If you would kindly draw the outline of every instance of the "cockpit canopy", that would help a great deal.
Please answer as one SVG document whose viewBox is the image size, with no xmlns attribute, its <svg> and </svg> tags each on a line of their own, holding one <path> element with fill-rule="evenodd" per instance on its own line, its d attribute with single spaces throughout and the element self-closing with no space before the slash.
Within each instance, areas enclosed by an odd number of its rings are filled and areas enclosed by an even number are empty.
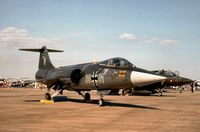
<svg viewBox="0 0 200 132">
<path fill-rule="evenodd" d="M 163 75 L 169 77 L 178 77 L 179 76 L 179 72 L 177 71 L 173 72 L 169 70 L 168 71 L 164 70 L 160 70 L 156 71 L 152 71 L 155 73 L 159 75 Z"/>
<path fill-rule="evenodd" d="M 106 65 L 104 66 L 119 68 L 126 69 L 130 69 L 136 66 L 134 66 L 134 65 L 127 60 L 123 58 L 119 57 L 115 57 L 117 58 L 113 58 L 100 62 L 101 65 Z"/>
</svg>

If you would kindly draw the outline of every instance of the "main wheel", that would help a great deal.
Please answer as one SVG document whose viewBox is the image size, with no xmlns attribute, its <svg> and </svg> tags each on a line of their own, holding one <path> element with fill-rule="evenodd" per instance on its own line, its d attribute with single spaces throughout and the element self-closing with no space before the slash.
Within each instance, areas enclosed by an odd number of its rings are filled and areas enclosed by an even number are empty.
<svg viewBox="0 0 200 132">
<path fill-rule="evenodd" d="M 104 100 L 103 99 L 99 99 L 99 106 L 103 106 L 104 104 Z"/>
<path fill-rule="evenodd" d="M 45 96 L 45 97 L 47 100 L 51 100 L 51 96 L 50 93 L 46 93 Z"/>
<path fill-rule="evenodd" d="M 89 93 L 85 93 L 84 102 L 85 100 L 85 102 L 90 100 L 90 94 Z"/>
</svg>

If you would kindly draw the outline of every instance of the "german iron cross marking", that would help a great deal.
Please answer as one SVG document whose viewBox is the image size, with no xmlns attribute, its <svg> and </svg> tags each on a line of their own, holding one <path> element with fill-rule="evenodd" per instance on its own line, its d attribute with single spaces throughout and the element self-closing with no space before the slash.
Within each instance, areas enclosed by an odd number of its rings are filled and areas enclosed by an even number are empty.
<svg viewBox="0 0 200 132">
<path fill-rule="evenodd" d="M 95 73 L 94 71 L 92 75 L 91 76 L 91 81 L 96 88 L 98 88 L 98 75 L 97 70 Z"/>
</svg>

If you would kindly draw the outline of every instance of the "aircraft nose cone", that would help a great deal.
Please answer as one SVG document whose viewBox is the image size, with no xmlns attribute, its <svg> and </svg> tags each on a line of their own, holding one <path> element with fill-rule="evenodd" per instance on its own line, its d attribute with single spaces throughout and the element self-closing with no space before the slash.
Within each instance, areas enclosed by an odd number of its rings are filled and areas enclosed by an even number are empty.
<svg viewBox="0 0 200 132">
<path fill-rule="evenodd" d="M 166 79 L 166 77 L 161 76 L 152 74 L 150 73 L 140 72 L 136 71 L 132 71 L 131 75 L 130 79 L 131 77 L 131 81 L 134 86 L 143 86 L 158 82 L 162 81 Z"/>
</svg>

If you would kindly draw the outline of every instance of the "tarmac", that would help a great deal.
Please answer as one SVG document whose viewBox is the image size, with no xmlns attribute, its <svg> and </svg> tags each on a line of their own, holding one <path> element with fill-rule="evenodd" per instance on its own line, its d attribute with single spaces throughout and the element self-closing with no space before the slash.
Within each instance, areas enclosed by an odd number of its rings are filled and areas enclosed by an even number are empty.
<svg viewBox="0 0 200 132">
<path fill-rule="evenodd" d="M 40 100 L 44 99 L 45 89 L 41 90 L 32 88 L 0 88 L 0 132 L 56 132 L 121 132 L 162 132 L 167 132 L 171 131 L 182 132 L 200 132 L 200 91 L 196 91 L 192 94 L 191 91 L 183 91 L 183 93 L 173 90 L 167 91 L 161 98 L 155 95 L 151 96 L 104 96 L 106 103 L 104 107 L 98 107 L 98 97 L 95 92 L 92 92 L 91 97 L 92 101 L 85 103 L 83 102 L 83 98 L 74 92 L 68 91 L 64 91 L 64 93 L 67 97 L 63 96 L 57 97 L 54 103 L 41 103 Z"/>
</svg>

